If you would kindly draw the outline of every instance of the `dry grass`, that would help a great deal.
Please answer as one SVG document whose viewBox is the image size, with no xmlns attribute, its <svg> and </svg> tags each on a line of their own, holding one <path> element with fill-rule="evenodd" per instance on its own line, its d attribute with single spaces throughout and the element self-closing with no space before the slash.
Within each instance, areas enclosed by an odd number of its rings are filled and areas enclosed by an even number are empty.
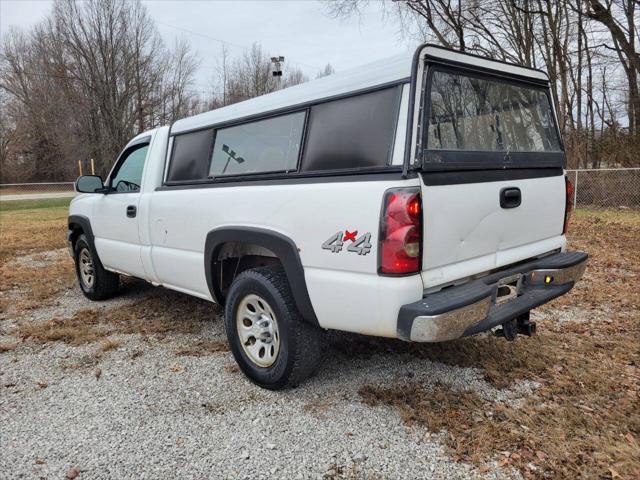
<svg viewBox="0 0 640 480">
<path fill-rule="evenodd" d="M 0 215 L 0 311 L 5 311 L 10 304 L 18 317 L 29 310 L 49 305 L 56 301 L 61 291 L 76 285 L 73 261 L 67 256 L 54 257 L 45 267 L 35 268 L 26 263 L 8 262 L 13 258 L 22 255 L 48 251 L 66 246 L 65 234 L 68 199 L 64 201 L 29 202 L 8 208 L 3 205 Z M 99 315 L 93 310 L 84 310 L 69 318 L 56 318 L 43 324 L 20 323 L 17 334 L 24 338 L 29 338 L 38 342 L 61 341 L 75 345 L 95 341 L 112 333 L 154 335 L 160 336 L 171 333 L 197 334 L 201 332 L 206 320 L 210 319 L 214 312 L 209 303 L 193 299 L 183 295 L 162 291 L 143 301 Z M 220 345 L 202 344 L 204 351 L 221 350 Z"/>
<path fill-rule="evenodd" d="M 319 418 L 324 418 L 331 409 L 335 407 L 335 402 L 333 401 L 320 398 L 316 398 L 310 402 L 304 404 L 302 408 L 304 412 L 315 416 Z"/>
<path fill-rule="evenodd" d="M 99 312 L 92 310 L 82 310 L 72 317 L 68 318 L 54 318 L 46 322 L 35 323 L 24 321 L 19 323 L 16 333 L 24 340 L 31 340 L 39 343 L 58 342 L 63 342 L 73 345 L 77 345 L 94 342 L 108 335 L 109 331 L 104 326 L 100 324 Z"/>
<path fill-rule="evenodd" d="M 4 353 L 12 351 L 16 348 L 17 348 L 17 342 L 1 342 L 0 345 L 0 353 Z"/>
<path fill-rule="evenodd" d="M 121 341 L 117 339 L 108 338 L 103 340 L 100 343 L 100 350 L 103 352 L 107 352 L 116 349 L 121 346 L 122 342 Z"/>
<path fill-rule="evenodd" d="M 231 374 L 235 374 L 240 372 L 240 370 L 239 366 L 235 363 L 228 363 L 230 364 L 226 364 L 223 366 L 223 370 L 227 373 Z"/>
<path fill-rule="evenodd" d="M 7 210 L 7 205 L 1 206 L 0 211 L 0 265 L 4 264 L 8 259 L 20 255 L 62 248 L 66 246 L 66 221 L 68 213 L 68 208 L 58 203 L 51 203 L 52 207 L 48 207 L 49 204 L 35 204 L 39 208 L 11 209 Z"/>
<path fill-rule="evenodd" d="M 196 300 L 181 294 L 163 291 L 159 292 L 147 299 L 126 306 L 104 311 L 85 309 L 68 318 L 55 318 L 46 322 L 35 323 L 24 320 L 20 322 L 14 334 L 25 340 L 29 339 L 41 343 L 54 342 L 58 341 L 73 345 L 77 345 L 95 342 L 111 335 L 126 334 L 154 335 L 161 339 L 167 334 L 187 334 L 200 335 L 208 322 L 213 318 L 214 310 L 209 302 Z M 190 348 L 177 352 L 178 355 L 204 355 L 229 350 L 225 342 L 197 340 Z M 119 341 L 112 339 L 105 339 L 101 348 L 105 351 L 119 346 Z"/>
<path fill-rule="evenodd" d="M 562 309 L 576 306 L 596 314 L 603 311 L 608 312 L 604 325 L 597 325 L 598 330 L 617 331 L 620 323 L 632 323 L 637 324 L 640 320 L 640 259 L 637 254 L 640 250 L 640 211 L 582 211 L 578 210 L 570 228 L 570 245 L 573 249 L 586 251 L 591 255 L 585 277 L 569 295 L 561 297 L 542 310 L 548 311 L 549 307 Z"/>
<path fill-rule="evenodd" d="M 636 254 L 640 251 L 640 215 L 636 212 L 595 216 L 590 213 L 578 212 L 571 230 L 571 247 L 588 251 L 591 257 L 587 276 L 574 292 L 544 307 L 550 318 L 541 325 L 539 337 L 510 343 L 493 337 L 479 337 L 437 345 L 409 345 L 383 344 L 383 348 L 404 352 L 451 364 L 481 368 L 488 381 L 498 387 L 506 387 L 521 379 L 533 380 L 542 384 L 535 395 L 525 399 L 518 407 L 485 401 L 473 392 L 452 392 L 445 384 L 429 388 L 422 385 L 366 386 L 360 390 L 363 401 L 370 405 L 385 404 L 398 407 L 404 421 L 411 425 L 421 425 L 434 432 L 446 429 L 445 442 L 457 458 L 481 464 L 491 459 L 516 467 L 527 477 L 580 478 L 640 478 L 640 290 L 639 286 L 640 264 Z M 559 310 L 577 307 L 585 310 L 584 318 L 561 324 L 553 321 Z M 594 321 L 603 310 L 612 313 L 603 321 Z"/>
<path fill-rule="evenodd" d="M 201 404 L 204 409 L 209 413 L 220 415 L 226 413 L 227 409 L 227 405 L 222 403 L 216 402 L 207 402 Z"/>
<path fill-rule="evenodd" d="M 228 344 L 225 342 L 209 340 L 200 340 L 202 341 L 197 341 L 185 348 L 179 350 L 174 353 L 178 356 L 193 356 L 197 357 L 210 355 L 216 353 L 225 352 L 229 351 Z"/>
<path fill-rule="evenodd" d="M 216 308 L 211 303 L 181 294 L 164 290 L 158 290 L 149 298 L 124 307 L 105 312 L 103 322 L 110 325 L 115 332 L 122 334 L 156 335 L 161 337 L 166 334 L 188 334 L 201 335 L 208 322 L 212 321 L 216 313 Z"/>
<path fill-rule="evenodd" d="M 6 310 L 11 303 L 15 310 L 20 312 L 47 305 L 63 290 L 74 284 L 73 262 L 66 256 L 53 259 L 45 268 L 7 262 L 17 256 L 47 251 L 66 247 L 65 233 L 66 229 L 67 207 L 59 202 L 28 202 L 17 206 L 29 208 L 17 208 L 14 202 L 3 202 L 12 206 L 0 205 L 0 312 Z"/>
<path fill-rule="evenodd" d="M 75 275 L 72 258 L 64 255 L 53 260 L 45 267 L 36 268 L 31 266 L 12 263 L 0 265 L 0 312 L 5 310 L 11 305 L 18 314 L 54 303 L 61 292 L 75 285 Z"/>
<path fill-rule="evenodd" d="M 530 370 L 525 367 L 511 368 L 508 358 L 483 357 L 475 366 L 487 370 L 502 369 L 508 377 L 528 378 L 540 382 L 543 387 L 517 407 L 483 401 L 475 392 L 453 392 L 443 385 L 437 385 L 435 391 L 415 383 L 390 386 L 367 386 L 359 391 L 367 404 L 383 403 L 398 407 L 404 420 L 411 425 L 422 425 L 434 432 L 446 429 L 445 441 L 458 459 L 480 464 L 505 452 L 510 452 L 508 462 L 530 476 L 546 474 L 561 478 L 592 477 L 608 477 L 611 468 L 625 478 L 637 478 L 640 473 L 640 420 L 637 366 L 640 362 L 640 355 L 632 350 L 637 347 L 637 340 L 628 338 L 623 343 L 616 339 L 608 345 L 600 345 L 591 338 L 584 341 L 559 339 L 557 334 L 551 332 L 530 346 L 527 341 L 518 342 L 522 347 L 512 348 L 517 364 L 535 358 L 539 360 Z M 530 463 L 536 466 L 536 473 L 528 467 Z"/>
</svg>

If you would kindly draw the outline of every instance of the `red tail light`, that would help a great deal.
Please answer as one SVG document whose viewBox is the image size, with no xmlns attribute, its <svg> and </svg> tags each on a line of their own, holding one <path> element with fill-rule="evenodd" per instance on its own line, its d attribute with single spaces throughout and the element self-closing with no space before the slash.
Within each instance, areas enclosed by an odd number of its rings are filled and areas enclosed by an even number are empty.
<svg viewBox="0 0 640 480">
<path fill-rule="evenodd" d="M 422 208 L 419 190 L 406 189 L 393 189 L 386 192 L 383 203 L 383 209 L 381 221 L 379 256 L 379 272 L 385 274 L 406 274 L 420 272 L 422 249 Z"/>
<path fill-rule="evenodd" d="M 569 224 L 571 215 L 574 205 L 574 193 L 573 186 L 569 178 L 565 175 L 566 196 L 565 211 L 563 231 L 563 234 L 566 234 Z"/>
</svg>

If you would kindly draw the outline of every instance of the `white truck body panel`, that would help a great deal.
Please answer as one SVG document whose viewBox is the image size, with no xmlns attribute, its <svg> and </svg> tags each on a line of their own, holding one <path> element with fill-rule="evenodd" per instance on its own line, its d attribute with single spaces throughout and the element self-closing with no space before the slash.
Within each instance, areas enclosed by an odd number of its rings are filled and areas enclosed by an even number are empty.
<svg viewBox="0 0 640 480">
<path fill-rule="evenodd" d="M 423 287 L 419 275 L 403 279 L 391 279 L 377 276 L 375 250 L 367 255 L 333 254 L 321 248 L 322 243 L 333 233 L 347 229 L 376 233 L 379 227 L 379 204 L 385 190 L 397 186 L 418 185 L 415 179 L 410 181 L 312 183 L 296 185 L 264 186 L 244 186 L 155 192 L 149 213 L 153 264 L 157 273 L 158 282 L 171 288 L 196 293 L 200 296 L 209 296 L 204 275 L 204 246 L 207 233 L 214 229 L 229 226 L 247 226 L 265 228 L 282 234 L 294 240 L 299 250 L 312 303 L 321 325 L 326 328 L 335 328 L 344 323 L 345 314 L 361 325 L 350 325 L 362 333 L 377 335 L 394 336 L 395 316 L 384 314 L 406 302 L 408 295 L 383 295 L 378 303 L 372 295 L 387 291 L 383 286 L 394 285 L 393 291 L 411 285 L 409 296 L 420 295 Z M 217 208 L 214 206 L 228 204 L 230 197 L 234 199 L 233 208 Z M 376 205 L 376 208 L 362 208 L 362 205 Z"/>
</svg>

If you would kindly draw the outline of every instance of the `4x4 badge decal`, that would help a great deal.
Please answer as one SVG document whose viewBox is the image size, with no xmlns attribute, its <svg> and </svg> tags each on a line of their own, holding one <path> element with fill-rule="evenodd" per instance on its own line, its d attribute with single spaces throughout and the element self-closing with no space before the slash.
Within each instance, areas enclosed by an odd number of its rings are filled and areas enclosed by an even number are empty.
<svg viewBox="0 0 640 480">
<path fill-rule="evenodd" d="M 350 231 L 346 229 L 344 233 L 341 231 L 337 232 L 325 241 L 322 245 L 322 249 L 329 250 L 333 253 L 338 253 L 342 251 L 345 242 L 349 241 L 353 242 L 347 247 L 347 251 L 356 253 L 360 255 L 367 255 L 371 250 L 372 246 L 370 242 L 371 238 L 371 233 L 367 233 L 357 238 L 358 230 Z"/>
</svg>

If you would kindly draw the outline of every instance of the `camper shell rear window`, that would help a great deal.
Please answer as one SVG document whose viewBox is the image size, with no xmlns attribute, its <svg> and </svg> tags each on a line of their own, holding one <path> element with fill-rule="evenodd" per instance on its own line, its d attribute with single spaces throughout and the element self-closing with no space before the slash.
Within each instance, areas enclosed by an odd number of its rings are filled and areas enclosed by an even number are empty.
<svg viewBox="0 0 640 480">
<path fill-rule="evenodd" d="M 422 164 L 424 169 L 445 169 L 453 167 L 474 168 L 505 168 L 560 167 L 564 165 L 564 155 L 548 89 L 541 85 L 461 69 L 437 66 L 431 66 L 428 71 L 425 92 L 425 107 L 422 122 Z"/>
</svg>

